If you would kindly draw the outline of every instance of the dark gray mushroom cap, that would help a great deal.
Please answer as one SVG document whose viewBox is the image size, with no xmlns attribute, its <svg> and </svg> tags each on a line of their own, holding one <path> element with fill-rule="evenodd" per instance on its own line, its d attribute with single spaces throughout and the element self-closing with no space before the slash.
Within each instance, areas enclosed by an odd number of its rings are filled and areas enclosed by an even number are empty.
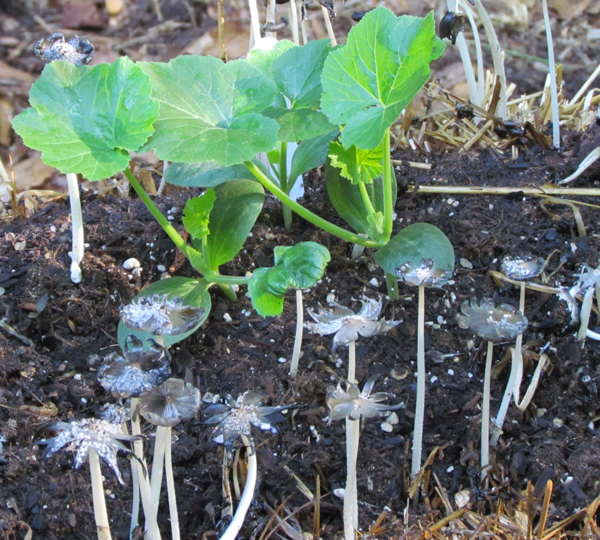
<svg viewBox="0 0 600 540">
<path fill-rule="evenodd" d="M 92 44 L 86 39 L 76 35 L 67 42 L 62 32 L 56 32 L 45 38 L 39 39 L 34 45 L 34 54 L 43 61 L 47 63 L 57 60 L 63 60 L 78 66 L 88 64 L 93 56 L 94 48 Z"/>
<path fill-rule="evenodd" d="M 531 255 L 526 255 L 518 257 L 505 256 L 502 261 L 501 266 L 502 272 L 509 278 L 514 280 L 521 281 L 532 279 L 540 275 L 544 269 L 545 263 L 545 259 Z"/>
<path fill-rule="evenodd" d="M 167 350 L 152 340 L 152 346 L 144 352 L 142 342 L 131 334 L 126 341 L 123 355 L 112 354 L 112 363 L 103 364 L 98 371 L 98 380 L 104 388 L 118 398 L 136 397 L 156 387 L 170 376 L 170 365 L 171 357 Z"/>
<path fill-rule="evenodd" d="M 188 419 L 195 416 L 200 406 L 200 393 L 198 389 L 192 385 L 180 379 L 172 378 L 167 380 L 156 388 L 141 396 L 140 401 L 140 414 L 147 420 L 155 425 L 166 427 L 171 427 L 176 425 L 184 419 Z"/>
<path fill-rule="evenodd" d="M 456 318 L 459 326 L 465 329 L 469 329 L 478 336 L 488 341 L 497 342 L 513 339 L 517 336 L 525 331 L 528 325 L 527 318 L 519 312 L 513 306 L 503 304 L 499 306 L 494 306 L 493 299 L 484 299 L 478 304 L 474 299 L 464 302 L 461 307 L 462 315 L 458 314 Z"/>
<path fill-rule="evenodd" d="M 438 287 L 446 283 L 452 276 L 452 270 L 436 269 L 434 260 L 427 258 L 423 258 L 417 263 L 410 261 L 396 268 L 394 272 L 402 281 L 411 286 Z"/>
</svg>

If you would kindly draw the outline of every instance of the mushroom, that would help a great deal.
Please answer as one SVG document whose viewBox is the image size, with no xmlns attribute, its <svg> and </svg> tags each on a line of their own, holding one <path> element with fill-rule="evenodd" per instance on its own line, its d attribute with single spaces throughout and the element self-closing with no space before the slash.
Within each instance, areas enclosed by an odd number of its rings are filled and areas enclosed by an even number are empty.
<svg viewBox="0 0 600 540">
<path fill-rule="evenodd" d="M 94 513 L 98 537 L 99 540 L 111 540 L 111 535 L 104 493 L 102 476 L 99 458 L 101 458 L 110 466 L 120 483 L 123 484 L 123 480 L 117 464 L 117 452 L 120 450 L 130 454 L 132 453 L 121 441 L 132 441 L 136 438 L 123 434 L 119 425 L 104 420 L 90 419 L 67 422 L 54 422 L 45 427 L 50 430 L 59 432 L 57 436 L 39 441 L 39 444 L 46 444 L 45 459 L 65 447 L 76 452 L 74 463 L 77 470 L 88 458 L 90 468 Z"/>
<path fill-rule="evenodd" d="M 198 389 L 180 379 L 171 378 L 156 388 L 144 394 L 140 399 L 139 413 L 149 422 L 157 426 L 150 486 L 155 512 L 158 510 L 163 470 L 163 462 L 166 469 L 167 489 L 171 522 L 172 540 L 180 540 L 180 534 L 172 462 L 172 441 L 171 432 L 172 428 L 184 419 L 192 418 L 198 411 L 200 404 L 200 393 Z"/>
<path fill-rule="evenodd" d="M 343 515 L 345 540 L 354 540 L 358 526 L 358 505 L 356 473 L 360 433 L 360 419 L 387 416 L 390 411 L 403 407 L 403 403 L 393 406 L 385 405 L 380 402 L 394 397 L 393 394 L 380 392 L 371 394 L 377 376 L 373 376 L 366 381 L 361 392 L 356 384 L 347 381 L 345 390 L 340 383 L 335 387 L 328 388 L 326 402 L 330 412 L 327 418 L 328 424 L 333 420 L 346 419 L 346 435 L 347 475 L 345 491 Z"/>
<path fill-rule="evenodd" d="M 317 322 L 305 324 L 311 331 L 323 335 L 335 334 L 332 349 L 332 359 L 335 360 L 337 348 L 341 345 L 349 345 L 349 354 L 348 379 L 351 383 L 355 383 L 355 368 L 356 364 L 355 351 L 355 342 L 359 336 L 366 337 L 371 337 L 388 331 L 403 321 L 389 321 L 384 319 L 378 320 L 382 307 L 381 300 L 363 298 L 361 310 L 356 314 L 350 309 L 334 302 L 329 304 L 333 307 L 328 310 L 319 305 L 317 313 L 309 308 L 308 313 Z"/>
<path fill-rule="evenodd" d="M 464 302 L 461 307 L 462 314 L 457 314 L 457 322 L 460 327 L 471 331 L 488 342 L 484 378 L 484 385 L 482 401 L 481 440 L 481 479 L 485 479 L 489 462 L 490 427 L 490 395 L 491 373 L 494 343 L 515 338 L 526 330 L 528 322 L 524 315 L 511 306 L 502 304 L 496 308 L 492 299 L 483 299 L 479 304 L 474 300 Z"/>
<path fill-rule="evenodd" d="M 421 469 L 425 398 L 425 379 L 426 375 L 425 356 L 425 287 L 440 287 L 452 277 L 452 269 L 436 268 L 434 259 L 422 258 L 416 263 L 409 261 L 396 268 L 394 272 L 399 279 L 409 285 L 418 287 L 418 314 L 417 337 L 417 389 L 412 452 L 411 473 L 413 477 L 417 475 Z"/>
</svg>

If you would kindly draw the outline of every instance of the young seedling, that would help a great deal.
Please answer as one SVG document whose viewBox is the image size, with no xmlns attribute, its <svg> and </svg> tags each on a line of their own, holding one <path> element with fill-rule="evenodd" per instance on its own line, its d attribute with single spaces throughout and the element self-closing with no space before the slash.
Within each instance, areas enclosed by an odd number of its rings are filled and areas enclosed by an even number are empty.
<svg viewBox="0 0 600 540">
<path fill-rule="evenodd" d="M 171 526 L 171 540 L 180 540 L 180 534 L 172 461 L 172 439 L 171 435 L 172 427 L 178 424 L 184 419 L 195 417 L 200 405 L 200 393 L 198 389 L 180 379 L 170 378 L 161 385 L 141 396 L 139 412 L 148 421 L 156 426 L 155 442 L 151 480 L 151 490 L 155 513 L 158 509 L 164 464 L 166 471 L 167 488 Z"/>
<path fill-rule="evenodd" d="M 403 321 L 389 321 L 384 319 L 378 320 L 382 307 L 380 299 L 362 298 L 362 306 L 358 313 L 354 313 L 351 309 L 336 303 L 331 303 L 332 309 L 328 310 L 319 305 L 317 313 L 309 308 L 308 312 L 315 322 L 305 324 L 311 331 L 323 335 L 335 334 L 332 349 L 332 360 L 336 360 L 337 348 L 344 345 L 349 345 L 349 354 L 348 375 L 347 379 L 350 383 L 355 384 L 356 372 L 355 341 L 360 337 L 372 337 L 388 331 Z"/>
<path fill-rule="evenodd" d="M 494 421 L 495 429 L 491 439 L 491 445 L 495 446 L 498 442 L 511 399 L 514 395 L 515 404 L 520 408 L 520 388 L 523 375 L 522 332 L 516 336 L 515 351 L 512 356 L 511 369 L 506 389 L 497 415 Z M 526 281 L 541 275 L 545 265 L 544 259 L 531 255 L 525 255 L 520 257 L 505 256 L 501 265 L 501 270 L 508 278 L 520 282 L 520 293 L 519 310 L 521 314 L 525 315 Z"/>
<path fill-rule="evenodd" d="M 56 60 L 63 60 L 77 66 L 85 65 L 89 63 L 93 55 L 94 49 L 92 45 L 88 40 L 75 36 L 67 42 L 61 31 L 39 40 L 34 45 L 34 54 L 47 64 Z M 79 283 L 83 280 L 80 266 L 84 253 L 84 234 L 82 212 L 79 188 L 76 174 L 66 173 L 67 185 L 71 210 L 72 232 L 72 249 L 69 254 L 72 260 L 70 271 L 72 283 Z"/>
<path fill-rule="evenodd" d="M 111 536 L 99 459 L 102 458 L 112 469 L 119 482 L 123 485 L 123 480 L 118 467 L 117 458 L 118 450 L 133 454 L 121 441 L 133 442 L 136 438 L 122 433 L 119 425 L 104 420 L 88 419 L 70 422 L 55 422 L 48 425 L 47 429 L 60 432 L 56 437 L 38 442 L 47 446 L 43 457 L 47 458 L 65 447 L 76 451 L 75 460 L 75 469 L 78 469 L 88 458 L 90 467 L 94 511 L 98 540 L 111 540 Z"/>
<path fill-rule="evenodd" d="M 129 335 L 126 340 L 123 349 L 123 355 L 114 354 L 107 356 L 107 362 L 98 369 L 98 379 L 102 386 L 116 397 L 122 399 L 131 398 L 130 405 L 130 415 L 132 435 L 141 436 L 141 430 L 137 408 L 140 395 L 151 390 L 160 384 L 170 376 L 170 366 L 171 358 L 169 352 L 159 344 L 153 341 L 148 349 L 144 350 L 143 343 L 133 335 Z M 156 514 L 153 510 L 150 486 L 146 475 L 143 451 L 141 442 L 136 440 L 133 444 L 134 452 L 138 461 L 132 463 L 132 482 L 133 494 L 130 531 L 138 527 L 140 494 L 142 500 L 148 533 L 158 538 L 158 527 L 156 519 Z"/>
<path fill-rule="evenodd" d="M 371 394 L 375 381 L 377 377 L 371 377 L 364 385 L 362 393 L 354 383 L 346 382 L 344 391 L 341 384 L 336 387 L 330 387 L 327 393 L 326 402 L 330 412 L 327 418 L 328 425 L 334 420 L 346 419 L 347 476 L 344 499 L 343 519 L 344 523 L 344 540 L 355 540 L 358 523 L 358 502 L 356 474 L 360 432 L 360 418 L 373 418 L 387 416 L 391 410 L 401 408 L 403 404 L 391 406 L 380 403 L 389 398 L 394 398 L 393 394 L 380 392 Z"/>
<path fill-rule="evenodd" d="M 483 481 L 488 473 L 489 459 L 490 429 L 490 394 L 491 374 L 494 343 L 513 339 L 526 330 L 528 322 L 525 316 L 510 305 L 502 305 L 495 307 L 492 299 L 483 299 L 479 304 L 473 300 L 464 302 L 461 307 L 462 314 L 457 315 L 458 325 L 462 328 L 469 329 L 477 335 L 487 341 L 487 352 L 484 376 L 484 385 L 482 401 L 481 436 L 481 478 Z"/>
<path fill-rule="evenodd" d="M 266 431 L 277 432 L 276 423 L 284 419 L 282 412 L 293 406 L 265 406 L 261 405 L 266 396 L 259 392 L 247 391 L 235 400 L 230 395 L 226 396 L 224 404 L 217 404 L 208 406 L 204 412 L 207 416 L 205 423 L 211 425 L 216 425 L 212 435 L 213 442 L 224 445 L 229 457 L 236 441 L 240 439 L 245 448 L 248 461 L 248 473 L 241 498 L 232 521 L 219 540 L 235 540 L 241 528 L 254 495 L 257 475 L 257 464 L 254 443 L 251 431 L 252 425 Z"/>
</svg>

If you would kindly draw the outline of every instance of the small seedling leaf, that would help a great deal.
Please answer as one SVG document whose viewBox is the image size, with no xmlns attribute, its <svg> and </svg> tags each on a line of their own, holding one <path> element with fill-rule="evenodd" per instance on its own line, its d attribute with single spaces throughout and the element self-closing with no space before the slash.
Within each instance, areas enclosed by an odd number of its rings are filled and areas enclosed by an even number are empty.
<svg viewBox="0 0 600 540">
<path fill-rule="evenodd" d="M 201 196 L 188 199 L 184 209 L 184 215 L 182 220 L 185 227 L 194 239 L 201 239 L 209 234 L 209 217 L 214 205 L 216 197 L 215 190 L 211 187 Z"/>
<path fill-rule="evenodd" d="M 236 60 L 225 64 L 216 58 L 190 55 L 177 57 L 168 63 L 140 62 L 140 66 L 151 78 L 154 97 L 160 102 L 160 116 L 155 125 L 156 131 L 144 149 L 153 149 L 161 159 L 189 163 L 195 163 L 214 160 L 224 166 L 236 165 L 253 158 L 256 154 L 270 150 L 276 145 L 278 125 L 272 118 L 266 117 L 263 113 L 271 104 L 277 92 L 275 85 L 244 59 Z"/>
<path fill-rule="evenodd" d="M 340 169 L 340 174 L 354 184 L 358 184 L 359 182 L 370 183 L 383 172 L 382 162 L 383 154 L 383 145 L 381 144 L 374 149 L 362 150 L 353 145 L 347 148 L 334 141 L 330 145 L 330 149 L 331 165 Z"/>
<path fill-rule="evenodd" d="M 175 185 L 185 187 L 210 188 L 232 180 L 248 179 L 255 180 L 254 177 L 244 165 L 236 165 L 228 167 L 224 167 L 214 161 L 209 161 L 195 164 L 175 163 L 171 164 L 167 169 L 164 175 L 166 182 Z"/>
<path fill-rule="evenodd" d="M 153 132 L 153 125 L 159 115 L 159 103 L 151 97 L 151 85 L 148 76 L 128 58 L 123 57 L 110 64 L 102 64 L 95 66 L 75 66 L 65 61 L 55 61 L 46 66 L 40 77 L 32 87 L 30 95 L 31 107 L 13 119 L 13 127 L 29 147 L 43 152 L 43 161 L 65 173 L 78 173 L 92 181 L 106 178 L 125 169 L 130 161 L 129 152 L 138 150 L 148 139 Z"/>
<path fill-rule="evenodd" d="M 323 90 L 322 109 L 332 123 L 345 126 L 342 132 L 341 142 L 346 148 L 354 144 L 361 149 L 372 149 L 380 144 L 386 131 L 397 119 L 401 112 L 411 101 L 430 75 L 429 63 L 440 56 L 444 48 L 443 42 L 435 35 L 435 24 L 432 12 L 425 18 L 407 16 L 397 17 L 387 8 L 379 7 L 365 15 L 361 22 L 350 31 L 346 45 L 330 53 L 325 62 L 322 77 Z"/>
<path fill-rule="evenodd" d="M 417 223 L 408 226 L 401 230 L 396 236 L 392 237 L 388 244 L 377 251 L 374 258 L 377 264 L 390 274 L 394 274 L 395 269 L 406 263 L 418 264 L 423 259 L 430 259 L 434 261 L 436 270 L 454 271 L 455 257 L 453 247 L 446 235 L 439 229 L 431 224 L 423 223 Z"/>
<path fill-rule="evenodd" d="M 327 117 L 321 112 L 308 108 L 302 109 L 294 109 L 286 110 L 276 116 L 275 119 L 279 124 L 278 139 L 283 142 L 295 142 L 316 137 L 337 130 L 337 127 L 330 123 Z"/>
<path fill-rule="evenodd" d="M 253 306 L 262 317 L 277 316 L 282 313 L 285 292 L 290 288 L 295 286 L 295 281 L 292 275 L 284 269 L 275 268 L 260 268 L 254 271 L 252 278 L 248 286 L 248 290 Z"/>
<path fill-rule="evenodd" d="M 330 141 L 338 135 L 337 129 L 326 134 L 302 141 L 295 151 L 292 160 L 289 178 L 293 180 L 306 172 L 324 164 L 327 158 Z"/>
<path fill-rule="evenodd" d="M 208 290 L 209 283 L 204 279 L 193 279 L 181 277 L 173 277 L 153 283 L 136 296 L 136 298 L 154 295 L 154 294 L 161 295 L 167 294 L 170 298 L 183 297 L 183 304 L 195 307 L 201 307 L 205 309 L 201 319 L 195 327 L 184 333 L 176 335 L 164 335 L 164 346 L 169 347 L 186 338 L 197 330 L 203 323 L 209 315 L 211 307 L 211 300 Z M 134 330 L 125 325 L 123 322 L 119 322 L 117 339 L 120 347 L 124 348 L 127 336 L 134 335 L 141 341 L 145 349 L 150 347 L 149 339 L 157 340 L 155 336 L 147 332 Z"/>
</svg>

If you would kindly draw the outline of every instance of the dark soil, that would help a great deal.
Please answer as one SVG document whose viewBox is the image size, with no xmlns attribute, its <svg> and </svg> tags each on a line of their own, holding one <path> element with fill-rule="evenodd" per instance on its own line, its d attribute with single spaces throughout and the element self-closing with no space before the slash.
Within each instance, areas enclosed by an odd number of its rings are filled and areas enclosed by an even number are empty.
<svg viewBox="0 0 600 540">
<path fill-rule="evenodd" d="M 389 512 L 376 538 L 397 538 L 409 531 L 418 538 L 416 523 L 431 523 L 445 516 L 439 494 L 444 491 L 453 503 L 455 494 L 468 490 L 471 509 L 483 516 L 493 514 L 502 506 L 510 517 L 523 501 L 521 494 L 531 482 L 538 505 L 547 479 L 555 481 L 548 526 L 587 506 L 600 492 L 600 444 L 595 426 L 599 414 L 598 387 L 600 376 L 599 345 L 590 339 L 581 348 L 564 302 L 551 295 L 528 291 L 526 313 L 531 323 L 523 341 L 537 349 L 548 342 L 551 368 L 545 371 L 530 407 L 522 413 L 511 405 L 501 441 L 491 457 L 496 487 L 492 491 L 480 490 L 478 463 L 480 411 L 485 345 L 457 326 L 455 318 L 463 301 L 487 296 L 499 303 L 518 305 L 519 289 L 509 285 L 499 288 L 488 275 L 504 256 L 531 253 L 548 259 L 549 284 L 573 285 L 584 263 L 599 266 L 598 208 L 579 206 L 588 235 L 580 236 L 568 205 L 541 206 L 539 198 L 518 193 L 505 197 L 414 194 L 406 185 L 539 186 L 570 174 L 585 154 L 598 145 L 598 126 L 592 126 L 587 134 L 569 134 L 562 154 L 523 147 L 517 160 L 490 149 L 463 154 L 438 149 L 426 159 L 434 166 L 428 171 L 398 166 L 399 193 L 395 232 L 414 222 L 430 222 L 446 232 L 455 249 L 457 261 L 454 285 L 427 291 L 427 350 L 460 354 L 439 364 L 428 360 L 424 457 L 438 447 L 431 469 L 439 480 L 438 493 L 432 478 L 425 502 L 406 504 L 415 395 L 416 325 L 416 290 L 400 285 L 400 300 L 384 301 L 384 318 L 405 321 L 387 334 L 358 342 L 357 377 L 362 383 L 373 374 L 381 375 L 375 390 L 391 392 L 405 404 L 391 433 L 384 432 L 376 419 L 364 423 L 359 460 L 360 525 L 367 531 L 385 509 Z M 83 200 L 86 243 L 83 284 L 73 285 L 69 278 L 70 220 L 68 203 L 62 200 L 41 204 L 32 218 L 7 220 L 0 225 L 0 317 L 31 345 L 0 329 L 0 538 L 12 539 L 36 538 L 47 540 L 95 538 L 87 465 L 75 471 L 71 452 L 61 452 L 44 462 L 35 441 L 52 435 L 43 427 L 51 421 L 94 417 L 103 404 L 116 402 L 97 382 L 98 357 L 115 350 L 119 307 L 161 276 L 160 264 L 172 275 L 196 276 L 142 204 L 132 196 L 100 195 L 88 190 Z M 242 291 L 236 303 L 213 289 L 213 311 L 200 331 L 173 348 L 173 374 L 195 383 L 203 393 L 237 396 L 249 389 L 263 390 L 271 405 L 297 403 L 297 412 L 280 426 L 280 435 L 255 432 L 259 462 L 259 487 L 242 535 L 257 539 L 268 525 L 270 510 L 284 503 L 299 521 L 302 531 L 314 531 L 314 509 L 299 489 L 293 474 L 315 493 L 317 475 L 321 485 L 320 536 L 326 539 L 340 538 L 342 501 L 331 492 L 345 483 L 344 422 L 326 425 L 325 393 L 345 372 L 330 361 L 331 338 L 305 334 L 298 379 L 287 376 L 294 337 L 295 309 L 291 294 L 281 317 L 266 320 L 256 314 Z M 284 232 L 278 202 L 270 197 L 242 253 L 222 271 L 236 276 L 273 262 L 273 247 L 311 240 L 325 244 L 333 254 L 325 278 L 303 297 L 307 307 L 314 307 L 332 292 L 339 303 L 358 308 L 360 297 L 386 296 L 385 281 L 369 250 L 360 259 L 350 259 L 351 247 L 295 217 L 293 230 Z M 220 528 L 222 454 L 200 417 L 175 428 L 174 460 L 182 539 L 197 539 Z M 200 25 L 167 31 L 142 51 L 133 45 L 122 50 L 136 58 L 167 59 L 215 23 L 194 3 Z M 127 539 L 132 492 L 105 469 L 108 507 L 114 539 Z M 132 16 L 115 30 L 104 26 L 91 31 L 113 41 L 132 39 L 157 23 L 149 2 L 131 2 Z M 306 178 L 308 189 L 303 203 L 322 216 L 343 225 L 327 201 L 321 178 Z M 538 91 L 544 78 L 521 59 L 509 64 L 509 77 L 522 91 Z M 528 33 L 508 23 L 501 28 L 503 40 L 543 56 L 538 40 L 543 30 Z M 181 212 L 188 194 L 173 189 L 156 202 L 181 228 Z M 33 25 L 33 11 L 10 2 L 0 3 L 21 26 L 10 31 L 17 36 Z M 1 44 L 0 58 L 27 72 L 38 72 L 41 66 L 27 54 L 12 54 Z M 492 382 L 492 415 L 498 409 L 508 376 L 507 364 Z M 567 92 L 572 95 L 591 70 L 571 69 Z M 12 100 L 16 114 L 26 103 L 25 94 L 9 87 L 0 96 Z M 181 21 L 180 2 L 162 2 L 167 20 Z M 48 23 L 60 23 L 59 1 L 39 13 Z M 142 262 L 141 276 L 131 276 L 121 265 L 132 256 Z M 24 152 L 18 141 L 11 139 L 11 146 L 0 144 L 2 156 Z M 159 521 L 165 538 L 170 537 L 165 496 Z M 589 43 L 572 61 L 571 67 L 596 52 Z M 425 156 L 401 150 L 394 158 L 422 162 Z M 582 33 L 573 22 L 559 44 L 564 50 L 568 38 Z M 593 170 L 577 183 L 579 187 L 597 187 Z M 526 367 L 523 392 L 536 366 L 533 360 Z M 495 347 L 497 364 L 508 350 L 509 343 Z M 131 473 L 124 457 L 120 466 L 127 485 Z M 577 539 L 579 523 L 574 523 L 572 537 Z M 510 537 L 526 537 L 526 528 Z M 24 34 L 32 43 L 38 36 Z"/>
</svg>

